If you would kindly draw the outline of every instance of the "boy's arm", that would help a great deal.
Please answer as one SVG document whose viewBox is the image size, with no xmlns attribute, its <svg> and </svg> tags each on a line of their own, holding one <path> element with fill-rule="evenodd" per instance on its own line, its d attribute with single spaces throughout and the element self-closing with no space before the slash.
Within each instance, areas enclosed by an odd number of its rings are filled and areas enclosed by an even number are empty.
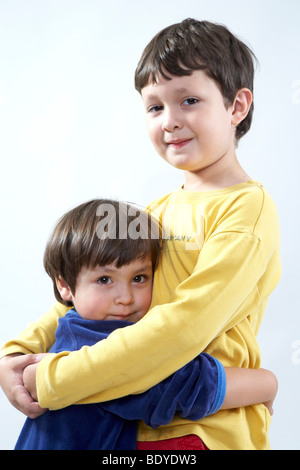
<svg viewBox="0 0 300 470">
<path fill-rule="evenodd" d="M 216 412 L 222 410 L 244 407 L 262 403 L 268 408 L 270 415 L 273 415 L 273 405 L 278 389 L 278 382 L 276 377 L 271 371 L 264 369 L 248 369 L 229 367 L 224 368 L 220 362 L 207 354 L 203 353 L 178 371 L 146 392 L 137 395 L 133 395 L 100 404 L 102 408 L 127 420 L 142 420 L 149 426 L 154 428 L 170 423 L 176 414 L 184 418 L 196 421 Z M 36 365 L 31 365 L 24 370 L 29 372 L 28 377 L 32 395 L 36 400 L 35 379 Z"/>
<path fill-rule="evenodd" d="M 127 420 L 142 420 L 149 426 L 153 428 L 170 423 L 176 414 L 184 418 L 196 421 L 216 412 L 220 409 L 224 401 L 226 390 L 226 379 L 225 370 L 220 362 L 208 354 L 202 353 L 189 363 L 172 375 L 146 392 L 135 395 L 130 395 L 126 397 L 99 404 L 102 408 Z"/>
<path fill-rule="evenodd" d="M 243 407 L 252 405 L 262 403 L 267 407 L 271 415 L 273 414 L 273 405 L 278 389 L 278 382 L 276 376 L 271 371 L 264 369 L 248 369 L 229 367 L 225 368 L 227 386 L 225 398 L 221 409 L 229 409 Z"/>
<path fill-rule="evenodd" d="M 220 410 L 244 407 L 262 403 L 267 407 L 271 415 L 273 414 L 273 405 L 278 389 L 277 379 L 271 371 L 264 369 L 248 369 L 228 367 L 224 368 L 220 362 L 207 354 L 203 353 L 171 376 L 155 386 L 148 391 L 137 395 L 133 395 L 100 404 L 101 407 L 127 420 L 142 420 L 149 426 L 154 428 L 170 423 L 176 414 L 187 419 L 197 421 Z"/>
</svg>

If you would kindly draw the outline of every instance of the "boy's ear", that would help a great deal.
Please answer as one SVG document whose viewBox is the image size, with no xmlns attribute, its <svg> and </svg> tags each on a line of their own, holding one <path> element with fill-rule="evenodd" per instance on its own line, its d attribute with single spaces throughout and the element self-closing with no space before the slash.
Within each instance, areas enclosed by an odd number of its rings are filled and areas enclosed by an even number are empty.
<svg viewBox="0 0 300 470">
<path fill-rule="evenodd" d="M 61 296 L 64 301 L 72 301 L 72 293 L 70 288 L 66 282 L 60 277 L 56 279 L 56 285 L 59 292 Z"/>
<path fill-rule="evenodd" d="M 237 126 L 246 118 L 250 108 L 253 99 L 251 91 L 247 88 L 241 88 L 237 93 L 233 104 L 232 119 L 232 125 Z"/>
</svg>

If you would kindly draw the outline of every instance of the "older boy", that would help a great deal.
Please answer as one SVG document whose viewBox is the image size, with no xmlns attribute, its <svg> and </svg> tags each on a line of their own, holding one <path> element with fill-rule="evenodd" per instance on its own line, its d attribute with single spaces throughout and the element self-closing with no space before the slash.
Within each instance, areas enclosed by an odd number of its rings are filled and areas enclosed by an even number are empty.
<svg viewBox="0 0 300 470">
<path fill-rule="evenodd" d="M 107 400 L 151 387 L 204 351 L 220 359 L 224 365 L 254 369 L 260 367 L 261 359 L 256 338 L 270 295 L 280 279 L 279 227 L 276 209 L 272 200 L 262 185 L 249 178 L 236 159 L 236 143 L 250 128 L 253 108 L 252 99 L 254 67 L 252 51 L 223 26 L 189 19 L 165 29 L 154 38 L 146 48 L 136 71 L 136 87 L 141 92 L 147 114 L 147 123 L 150 137 L 159 154 L 171 164 L 184 171 L 184 184 L 181 189 L 153 203 L 166 226 L 169 239 L 165 246 L 154 283 L 153 307 L 142 321 L 115 334 L 103 344 L 99 343 L 90 351 L 81 351 L 81 361 L 86 364 L 79 377 L 73 374 L 76 359 L 72 353 L 62 360 L 60 355 L 44 359 L 37 368 L 37 387 L 40 405 L 54 409 L 82 400 L 86 402 Z M 197 436 L 211 449 L 269 449 L 268 430 L 270 418 L 265 407 L 258 405 L 232 411 L 221 411 L 196 423 L 176 418 L 167 426 L 154 431 L 141 425 L 138 439 L 150 442 Z M 20 346 L 36 333 L 31 330 L 15 342 L 9 343 L 5 353 L 44 351 L 50 340 L 42 338 L 36 350 Z M 58 317 L 66 313 L 57 305 L 39 321 L 37 328 L 39 332 L 46 328 L 54 333 Z M 92 378 L 100 369 L 102 376 L 101 384 Z M 18 400 L 13 392 L 11 400 Z"/>
</svg>

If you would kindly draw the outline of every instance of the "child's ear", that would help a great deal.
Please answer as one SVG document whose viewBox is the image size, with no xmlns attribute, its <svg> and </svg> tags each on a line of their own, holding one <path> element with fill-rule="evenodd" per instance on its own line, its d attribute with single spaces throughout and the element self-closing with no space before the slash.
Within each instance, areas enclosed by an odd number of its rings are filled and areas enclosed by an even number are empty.
<svg viewBox="0 0 300 470">
<path fill-rule="evenodd" d="M 71 290 L 67 283 L 60 277 L 56 279 L 56 285 L 59 292 L 61 296 L 64 301 L 72 301 L 72 297 L 73 298 Z"/>
<path fill-rule="evenodd" d="M 253 99 L 251 91 L 247 88 L 243 88 L 237 92 L 233 105 L 232 118 L 232 125 L 237 126 L 246 118 L 250 108 Z"/>
</svg>

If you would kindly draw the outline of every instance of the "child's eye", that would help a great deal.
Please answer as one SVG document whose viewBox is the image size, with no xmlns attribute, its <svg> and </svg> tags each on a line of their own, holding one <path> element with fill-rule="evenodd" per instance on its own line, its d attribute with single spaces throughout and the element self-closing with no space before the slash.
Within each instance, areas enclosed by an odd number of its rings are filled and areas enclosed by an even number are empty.
<svg viewBox="0 0 300 470">
<path fill-rule="evenodd" d="M 162 110 L 163 108 L 163 106 L 157 105 L 155 106 L 151 106 L 147 108 L 147 112 L 150 113 L 156 113 Z"/>
<path fill-rule="evenodd" d="M 111 283 L 111 279 L 107 276 L 102 276 L 102 277 L 98 279 L 98 283 L 105 285 L 109 284 Z"/>
<path fill-rule="evenodd" d="M 139 283 L 146 282 L 144 281 L 148 278 L 144 275 L 138 275 L 134 277 L 133 280 L 134 283 Z"/>
<path fill-rule="evenodd" d="M 196 98 L 191 97 L 189 98 L 188 98 L 183 101 L 183 105 L 187 105 L 188 106 L 198 103 L 199 100 Z"/>
</svg>

